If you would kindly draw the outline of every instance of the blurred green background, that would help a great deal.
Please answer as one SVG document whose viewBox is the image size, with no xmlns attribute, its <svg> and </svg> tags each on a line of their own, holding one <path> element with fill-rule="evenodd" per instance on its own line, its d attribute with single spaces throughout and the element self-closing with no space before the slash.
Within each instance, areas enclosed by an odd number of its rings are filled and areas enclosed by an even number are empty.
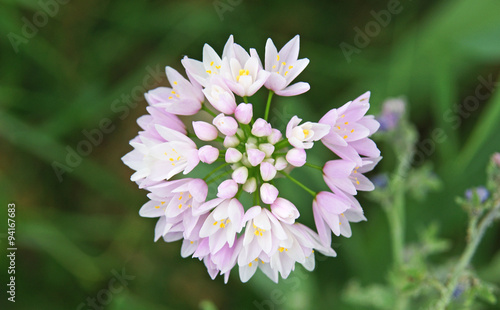
<svg viewBox="0 0 500 310">
<path fill-rule="evenodd" d="M 466 215 L 453 200 L 467 188 L 484 183 L 486 163 L 491 153 L 500 150 L 500 93 L 495 91 L 500 69 L 500 2 L 496 0 L 420 1 L 265 1 L 235 0 L 205 1 L 72 1 L 45 6 L 49 14 L 44 14 L 39 1 L 19 0 L 0 0 L 1 53 L 0 58 L 0 193 L 2 200 L 0 232 L 2 248 L 6 248 L 7 202 L 15 202 L 17 207 L 17 303 L 7 303 L 5 290 L 7 262 L 5 255 L 1 255 L 2 290 L 0 304 L 3 309 L 89 309 L 87 298 L 100 298 L 105 309 L 211 309 L 211 303 L 221 309 L 355 309 L 342 300 L 342 291 L 355 278 L 363 284 L 385 283 L 391 260 L 388 226 L 381 208 L 360 195 L 368 221 L 353 226 L 353 237 L 333 239 L 339 257 L 326 259 L 318 255 L 316 270 L 309 274 L 301 268 L 286 281 L 274 284 L 259 272 L 248 284 L 241 284 L 236 268 L 226 286 L 220 277 L 212 282 L 202 262 L 179 257 L 180 243 L 153 242 L 154 220 L 139 217 L 138 210 L 146 200 L 146 193 L 129 180 L 132 171 L 122 164 L 120 158 L 132 149 L 127 143 L 139 130 L 135 120 L 146 112 L 142 90 L 168 84 L 162 75 L 144 85 L 144 78 L 168 65 L 181 70 L 180 59 L 185 55 L 200 60 L 203 44 L 208 43 L 220 53 L 230 33 L 245 48 L 255 47 L 263 59 L 265 42 L 270 36 L 279 48 L 296 34 L 301 34 L 301 55 L 312 62 L 298 78 L 311 84 L 311 91 L 299 97 L 275 100 L 273 123 L 286 122 L 295 113 L 305 120 L 317 121 L 327 110 L 341 105 L 368 90 L 372 91 L 372 114 L 378 114 L 384 98 L 404 96 L 408 99 L 410 117 L 419 129 L 423 157 L 431 163 L 444 186 L 421 202 L 409 200 L 407 215 L 407 237 L 410 242 L 416 239 L 423 226 L 435 221 L 440 224 L 441 233 L 454 244 L 448 255 L 458 255 L 464 246 Z M 489 230 L 474 260 L 475 269 L 489 281 L 500 284 L 500 230 L 498 226 Z M 87 139 L 83 131 L 98 129 L 104 118 L 111 121 L 110 130 L 88 155 L 58 179 L 52 166 L 55 161 L 65 165 L 68 149 Z M 311 200 L 289 184 L 284 194 L 299 206 L 305 223 L 312 225 Z M 386 145 L 380 145 L 385 158 L 376 172 L 390 171 L 394 156 Z M 438 143 L 432 139 L 435 128 L 443 129 L 447 138 Z M 128 280 L 120 285 L 109 282 L 124 270 Z M 389 6 L 398 12 L 384 16 L 383 25 L 376 18 Z M 348 58 L 339 46 L 343 41 L 355 50 Z M 361 40 L 357 29 L 367 35 L 362 46 L 354 42 Z M 314 160 L 326 159 L 329 153 L 322 151 Z M 319 187 L 321 179 L 313 178 L 311 187 Z M 297 177 L 311 177 L 297 170 Z"/>
</svg>

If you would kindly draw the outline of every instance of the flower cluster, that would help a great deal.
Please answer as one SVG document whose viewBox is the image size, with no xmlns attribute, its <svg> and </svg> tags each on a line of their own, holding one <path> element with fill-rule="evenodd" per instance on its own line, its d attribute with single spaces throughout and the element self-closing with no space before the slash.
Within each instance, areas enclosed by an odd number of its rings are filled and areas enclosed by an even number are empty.
<svg viewBox="0 0 500 310">
<path fill-rule="evenodd" d="M 230 271 L 237 265 L 241 280 L 246 283 L 258 268 L 277 283 L 279 275 L 286 279 L 298 262 L 311 271 L 314 267 L 314 249 L 327 256 L 337 256 L 331 245 L 331 234 L 349 237 L 351 233 L 350 223 L 365 220 L 361 206 L 354 197 L 358 190 L 371 191 L 375 186 L 362 174 L 371 170 L 380 159 L 380 152 L 370 137 L 380 126 L 372 116 L 365 116 L 369 106 L 369 92 L 337 109 L 332 109 L 316 123 L 303 121 L 295 115 L 289 122 L 284 135 L 267 121 L 273 96 L 296 96 L 309 90 L 309 84 L 304 82 L 291 83 L 308 66 L 309 59 L 299 59 L 299 36 L 295 37 L 278 51 L 270 38 L 265 45 L 265 60 L 263 65 L 255 49 L 246 50 L 234 42 L 231 35 L 220 57 L 209 45 L 204 45 L 202 62 L 186 57 L 182 61 L 187 78 L 171 67 L 165 69 L 171 87 L 160 87 L 145 93 L 148 114 L 138 119 L 138 123 L 143 130 L 130 143 L 134 149 L 122 158 L 123 162 L 136 172 L 130 178 L 147 191 L 149 200 L 140 210 L 140 216 L 159 218 L 155 230 L 155 241 L 162 238 L 167 242 L 182 240 L 181 256 L 191 256 L 204 262 L 212 279 L 220 273 L 227 282 Z M 300 212 L 291 201 L 281 196 L 275 182 L 275 178 L 287 178 L 314 196 L 312 206 L 317 232 L 298 222 Z M 290 175 L 291 170 L 306 165 L 320 172 L 331 191 L 315 192 Z M 340 158 L 326 162 L 323 168 L 307 163 L 307 151 L 319 140 Z M 269 94 L 264 116 L 258 117 L 254 113 L 251 97 L 261 89 L 269 89 Z M 199 166 L 215 165 L 213 169 L 204 179 L 189 177 L 190 172 Z M 199 119 L 186 126 L 180 118 L 192 114 Z M 215 197 L 209 197 L 209 184 L 218 185 Z M 254 203 L 243 206 L 244 196 Z M 189 176 L 172 180 L 181 174 Z"/>
</svg>

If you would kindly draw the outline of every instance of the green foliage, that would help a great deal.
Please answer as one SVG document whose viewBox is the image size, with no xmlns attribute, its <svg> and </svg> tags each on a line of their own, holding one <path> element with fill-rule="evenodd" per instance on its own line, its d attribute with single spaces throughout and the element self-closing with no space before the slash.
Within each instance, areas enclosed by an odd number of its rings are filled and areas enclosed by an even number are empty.
<svg viewBox="0 0 500 310">
<path fill-rule="evenodd" d="M 342 41 L 353 45 L 357 27 L 363 30 L 374 18 L 372 14 L 388 8 L 385 1 L 225 1 L 233 8 L 223 13 L 222 21 L 211 1 L 69 1 L 15 52 L 7 34 L 21 35 L 25 18 L 31 21 L 40 8 L 39 1 L 0 0 L 1 43 L 0 124 L 0 197 L 3 205 L 14 200 L 18 208 L 17 302 L 14 309 L 74 309 L 107 288 L 113 271 L 125 268 L 135 279 L 108 301 L 105 309 L 258 309 L 258 305 L 274 309 L 395 309 L 410 305 L 429 307 L 447 292 L 447 284 L 460 257 L 499 198 L 500 167 L 490 164 L 487 184 L 484 169 L 492 153 L 500 150 L 500 93 L 495 85 L 483 86 L 481 79 L 498 82 L 500 58 L 498 0 L 420 1 L 401 1 L 402 10 L 347 62 L 339 46 Z M 119 159 L 131 149 L 127 143 L 139 130 L 135 119 L 145 113 L 146 104 L 140 93 L 127 105 L 122 96 L 133 96 L 135 87 L 141 87 L 148 71 L 169 65 L 181 70 L 180 59 L 184 55 L 199 59 L 205 41 L 219 51 L 230 33 L 244 47 L 256 47 L 262 58 L 267 36 L 281 46 L 298 32 L 301 36 L 301 55 L 312 62 L 299 78 L 312 84 L 309 93 L 272 106 L 270 117 L 272 123 L 287 122 L 294 114 L 315 122 L 328 110 L 338 106 L 370 89 L 372 94 L 370 113 L 377 114 L 384 99 L 404 95 L 408 101 L 408 115 L 398 131 L 378 136 L 384 158 L 375 173 L 386 173 L 391 179 L 388 186 L 360 196 L 368 221 L 353 225 L 353 238 L 335 238 L 337 259 L 319 257 L 313 274 L 298 270 L 277 286 L 261 276 L 241 285 L 235 269 L 227 286 L 221 279 L 211 281 L 201 261 L 179 257 L 179 244 L 153 243 L 154 221 L 137 216 L 145 197 L 129 180 L 131 172 Z M 463 292 L 448 309 L 496 309 L 500 279 L 499 225 L 491 225 L 457 281 Z M 53 169 L 54 161 L 67 165 L 67 147 L 74 148 L 87 137 L 81 131 L 99 128 L 101 120 L 110 119 L 115 129 L 103 135 L 103 140 L 59 181 Z M 308 225 L 313 226 L 310 197 L 291 186 L 286 193 L 300 209 Z M 453 198 L 462 196 L 465 189 L 485 184 L 492 194 L 485 204 L 460 199 L 458 208 Z M 297 178 L 304 179 L 314 190 L 322 188 L 321 176 L 297 171 Z M 327 149 L 308 158 L 314 165 L 331 157 Z M 482 86 L 476 109 L 464 109 L 469 97 L 477 98 L 476 89 Z M 7 260 L 0 259 L 0 279 L 4 285 Z M 411 157 L 422 152 L 425 162 L 412 166 Z M 441 142 L 434 140 L 434 129 L 442 129 L 446 136 Z M 394 235 L 402 248 L 398 257 L 392 251 Z M 167 85 L 164 77 L 148 88 Z M 2 223 L 0 238 L 3 247 L 6 228 Z M 392 205 L 397 204 L 400 211 L 390 214 Z M 0 221 L 6 223 L 6 212 L 0 212 Z M 119 112 L 111 107 L 118 100 Z M 5 293 L 0 303 L 4 310 Z M 410 165 L 398 165 L 404 159 Z M 394 175 L 404 176 L 394 182 Z"/>
</svg>

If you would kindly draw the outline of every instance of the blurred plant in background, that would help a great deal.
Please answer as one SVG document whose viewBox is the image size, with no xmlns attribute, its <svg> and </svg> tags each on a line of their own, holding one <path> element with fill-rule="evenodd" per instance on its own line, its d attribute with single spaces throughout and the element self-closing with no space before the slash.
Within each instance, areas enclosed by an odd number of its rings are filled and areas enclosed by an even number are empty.
<svg viewBox="0 0 500 310">
<path fill-rule="evenodd" d="M 372 193 L 372 199 L 378 203 L 386 213 L 391 233 L 393 265 L 392 270 L 388 276 L 388 284 L 363 287 L 357 282 L 351 282 L 343 298 L 348 302 L 358 306 L 368 306 L 377 309 L 446 309 L 451 303 L 454 307 L 477 308 L 476 299 L 480 298 L 494 305 L 497 301 L 495 294 L 499 289 L 492 284 L 482 280 L 469 265 L 479 244 L 484 236 L 485 231 L 496 220 L 500 218 L 500 167 L 497 162 L 499 153 L 493 155 L 488 166 L 487 188 L 483 186 L 466 190 L 464 198 L 457 198 L 457 202 L 468 214 L 467 240 L 465 248 L 459 257 L 438 263 L 431 260 L 432 256 L 446 252 L 450 247 L 450 242 L 438 236 L 439 224 L 434 221 L 427 225 L 421 227 L 420 239 L 417 243 L 407 244 L 405 238 L 405 222 L 406 194 L 410 194 L 418 200 L 423 201 L 429 191 L 439 190 L 441 184 L 428 163 L 416 168 L 411 167 L 417 140 L 417 131 L 404 114 L 405 102 L 401 99 L 391 99 L 384 102 L 379 120 L 383 129 L 379 135 L 380 140 L 390 145 L 398 158 L 396 167 L 389 177 L 385 176 L 381 189 Z M 440 212 L 437 205 L 435 212 Z"/>
<path fill-rule="evenodd" d="M 415 307 L 448 299 L 450 281 L 467 243 L 467 213 L 457 206 L 454 197 L 463 197 L 466 190 L 484 185 L 490 193 L 485 203 L 493 201 L 495 191 L 488 187 L 485 168 L 493 153 L 500 151 L 500 94 L 497 90 L 500 65 L 499 19 L 500 3 L 496 0 L 381 1 L 228 1 L 125 1 L 0 0 L 0 68 L 0 195 L 3 205 L 16 202 L 17 254 L 16 308 L 93 309 L 92 304 L 109 309 L 332 309 L 374 309 L 372 305 L 360 306 L 361 294 L 356 304 L 349 302 L 351 287 L 368 288 L 373 300 L 390 300 L 389 308 L 397 302 Z M 407 123 L 417 132 L 412 143 L 381 135 L 377 143 L 385 158 L 368 177 L 388 191 L 406 187 L 403 198 L 387 194 L 388 203 L 380 207 L 377 198 L 358 197 L 368 221 L 354 227 L 351 239 L 336 238 L 332 246 L 339 256 L 328 260 L 316 254 L 316 272 L 307 272 L 300 266 L 278 285 L 257 272 L 245 286 L 236 278 L 226 286 L 221 279 L 211 280 L 198 260 L 183 259 L 179 254 L 181 244 L 148 243 L 153 223 L 137 216 L 137 207 L 147 202 L 145 194 L 129 181 L 130 171 L 119 159 L 130 150 L 126 143 L 138 133 L 137 118 L 146 113 L 147 103 L 143 95 L 148 90 L 167 84 L 164 66 L 177 63 L 181 54 L 200 59 L 199 42 L 206 42 L 220 51 L 230 33 L 250 46 L 260 46 L 269 36 L 280 47 L 297 33 L 301 36 L 301 53 L 311 60 L 300 78 L 312 86 L 305 95 L 286 98 L 274 97 L 268 122 L 280 131 L 295 114 L 306 120 L 317 120 L 333 107 L 357 97 L 360 89 L 371 89 L 371 112 L 378 114 L 385 98 L 405 98 Z M 478 297 L 471 306 L 462 306 L 469 296 L 489 291 L 487 283 L 500 286 L 500 225 L 492 225 L 486 232 L 452 293 L 449 309 L 468 307 L 472 309 L 498 309 L 498 305 Z M 297 206 L 310 206 L 310 195 L 275 179 L 281 194 Z M 316 189 L 329 190 L 313 169 L 295 169 L 293 177 Z M 327 162 L 332 153 L 318 142 L 307 160 L 314 164 Z M 400 229 L 403 268 L 396 269 L 391 236 Z M 411 284 L 430 274 L 438 281 L 418 296 Z M 258 93 L 253 103 L 256 111 L 265 111 L 266 97 Z M 6 258 L 0 255 L 0 282 L 6 283 Z M 313 228 L 314 216 L 303 212 L 301 222 Z M 389 227 L 388 216 L 401 217 L 401 227 Z M 397 168 L 407 171 L 407 178 L 395 183 Z M 407 165 L 398 165 L 407 155 L 412 146 L 414 155 Z M 5 244 L 6 224 L 0 225 L 0 244 Z M 405 212 L 390 214 L 384 210 L 400 205 Z M 468 204 L 486 217 L 490 210 Z M 0 221 L 6 223 L 6 212 L 0 212 Z M 408 284 L 408 291 L 394 283 Z M 405 277 L 412 270 L 418 277 Z M 399 123 L 396 132 L 403 133 Z"/>
</svg>

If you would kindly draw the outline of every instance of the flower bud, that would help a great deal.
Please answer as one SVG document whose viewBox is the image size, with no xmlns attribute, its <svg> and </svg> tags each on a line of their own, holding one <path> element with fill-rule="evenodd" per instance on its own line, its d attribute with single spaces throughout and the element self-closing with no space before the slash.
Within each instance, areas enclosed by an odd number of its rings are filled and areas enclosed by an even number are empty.
<svg viewBox="0 0 500 310">
<path fill-rule="evenodd" d="M 304 149 L 294 148 L 290 150 L 289 150 L 286 155 L 286 160 L 292 165 L 296 167 L 300 167 L 304 165 L 306 162 L 306 152 Z"/>
<path fill-rule="evenodd" d="M 192 121 L 193 128 L 196 135 L 200 140 L 205 141 L 211 141 L 217 138 L 218 134 L 217 128 L 211 124 L 201 121 L 194 121 L 193 123 Z"/>
<path fill-rule="evenodd" d="M 248 168 L 243 166 L 238 168 L 232 173 L 232 179 L 236 182 L 240 184 L 244 184 L 247 180 L 248 176 Z"/>
<path fill-rule="evenodd" d="M 268 136 L 268 141 L 272 144 L 276 144 L 282 137 L 282 132 L 277 129 L 272 129 L 272 131 L 271 135 Z"/>
<path fill-rule="evenodd" d="M 275 147 L 271 144 L 269 143 L 259 144 L 259 149 L 265 153 L 266 155 L 266 157 L 271 157 L 275 149 Z"/>
<path fill-rule="evenodd" d="M 228 148 L 225 155 L 225 159 L 227 163 L 234 163 L 239 162 L 242 158 L 242 153 L 236 149 L 234 148 Z"/>
<path fill-rule="evenodd" d="M 214 118 L 213 123 L 221 133 L 227 136 L 232 136 L 236 134 L 238 127 L 238 125 L 235 119 L 229 116 L 225 116 L 222 113 L 220 114 Z"/>
<path fill-rule="evenodd" d="M 256 136 L 258 137 L 262 137 L 270 135 L 272 132 L 272 128 L 270 124 L 263 119 L 259 117 L 255 122 L 252 128 L 251 133 Z"/>
<path fill-rule="evenodd" d="M 219 111 L 225 114 L 233 114 L 236 108 L 236 104 L 234 95 L 222 80 L 213 80 L 203 91 L 206 97 L 213 107 Z"/>
<path fill-rule="evenodd" d="M 278 189 L 274 186 L 268 183 L 264 183 L 260 188 L 260 191 L 261 199 L 264 203 L 269 204 L 270 204 L 274 203 L 277 198 L 279 193 Z"/>
<path fill-rule="evenodd" d="M 280 171 L 284 169 L 288 166 L 288 162 L 286 161 L 285 157 L 278 157 L 276 160 L 275 166 L 276 170 Z"/>
<path fill-rule="evenodd" d="M 271 211 L 279 220 L 288 224 L 293 224 L 300 215 L 298 210 L 293 203 L 283 198 L 277 198 L 271 206 Z"/>
<path fill-rule="evenodd" d="M 240 103 L 236 108 L 235 112 L 234 110 L 235 117 L 238 121 L 239 122 L 243 124 L 249 124 L 253 116 L 253 107 L 251 103 L 245 104 L 247 103 Z"/>
<path fill-rule="evenodd" d="M 209 145 L 205 145 L 198 150 L 198 156 L 200 160 L 201 161 L 205 163 L 210 164 L 216 161 L 219 155 L 219 149 Z"/>
<path fill-rule="evenodd" d="M 273 179 L 276 175 L 276 168 L 270 163 L 266 162 L 262 162 L 260 165 L 260 172 L 263 180 L 265 181 L 269 181 Z"/>
<path fill-rule="evenodd" d="M 249 179 L 244 183 L 243 187 L 243 190 L 249 193 L 253 193 L 256 189 L 257 187 L 257 183 L 255 178 L 253 177 Z"/>
<path fill-rule="evenodd" d="M 218 186 L 218 190 L 217 197 L 227 199 L 233 198 L 236 194 L 238 190 L 238 185 L 234 180 L 230 179 L 224 181 Z"/>
<path fill-rule="evenodd" d="M 235 146 L 239 145 L 240 141 L 237 136 L 233 135 L 234 136 L 226 136 L 223 143 L 224 147 L 228 148 L 233 147 L 237 147 Z"/>
<path fill-rule="evenodd" d="M 262 162 L 265 157 L 265 153 L 257 149 L 248 149 L 247 151 L 247 155 L 249 163 L 254 167 L 258 165 Z"/>
</svg>

